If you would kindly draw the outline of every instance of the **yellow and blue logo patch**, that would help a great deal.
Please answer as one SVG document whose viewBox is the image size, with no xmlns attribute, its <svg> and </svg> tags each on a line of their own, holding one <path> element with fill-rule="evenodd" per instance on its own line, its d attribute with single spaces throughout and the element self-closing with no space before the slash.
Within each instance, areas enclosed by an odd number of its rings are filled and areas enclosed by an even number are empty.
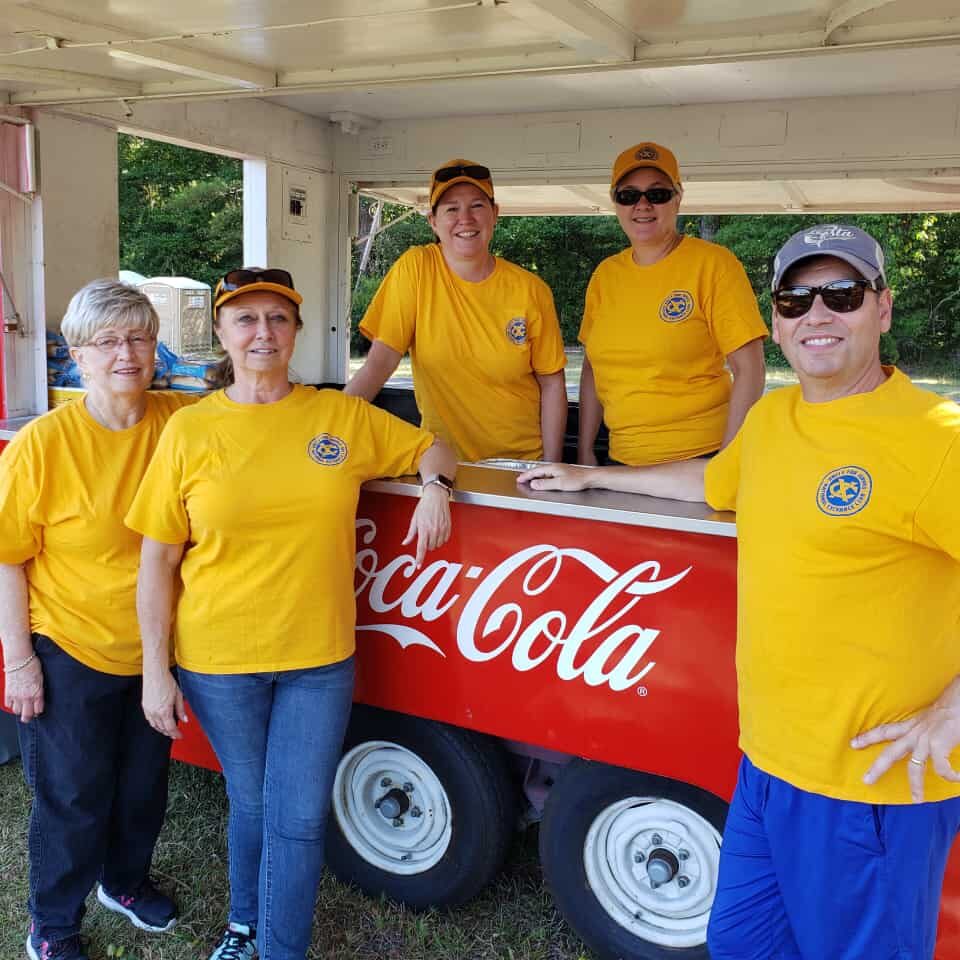
<svg viewBox="0 0 960 960">
<path fill-rule="evenodd" d="M 308 445 L 308 453 L 311 459 L 321 465 L 331 466 L 340 464 L 347 458 L 348 450 L 346 443 L 342 439 L 327 433 L 323 433 L 311 439 Z"/>
<path fill-rule="evenodd" d="M 511 319 L 506 328 L 506 333 L 511 342 L 517 345 L 524 345 L 527 341 L 527 326 L 526 319 L 522 317 L 516 317 Z"/>
<path fill-rule="evenodd" d="M 660 319 L 666 322 L 679 322 L 686 319 L 694 310 L 694 301 L 692 296 L 688 291 L 676 290 L 668 295 L 661 304 L 659 312 Z"/>
<path fill-rule="evenodd" d="M 817 494 L 817 503 L 820 510 L 831 516 L 849 516 L 860 512 L 869 502 L 872 492 L 872 477 L 866 470 L 857 466 L 846 466 L 834 470 L 827 474 L 820 483 Z"/>
</svg>

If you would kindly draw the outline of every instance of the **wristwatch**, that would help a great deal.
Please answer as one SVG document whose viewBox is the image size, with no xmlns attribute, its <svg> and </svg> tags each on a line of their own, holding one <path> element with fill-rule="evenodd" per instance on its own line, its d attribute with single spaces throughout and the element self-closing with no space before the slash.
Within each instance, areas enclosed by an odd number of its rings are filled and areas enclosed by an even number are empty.
<svg viewBox="0 0 960 960">
<path fill-rule="evenodd" d="M 455 488 L 453 480 L 442 474 L 437 474 L 430 478 L 422 481 L 422 486 L 424 489 L 428 486 L 434 484 L 438 485 L 444 488 L 452 500 Z"/>
</svg>

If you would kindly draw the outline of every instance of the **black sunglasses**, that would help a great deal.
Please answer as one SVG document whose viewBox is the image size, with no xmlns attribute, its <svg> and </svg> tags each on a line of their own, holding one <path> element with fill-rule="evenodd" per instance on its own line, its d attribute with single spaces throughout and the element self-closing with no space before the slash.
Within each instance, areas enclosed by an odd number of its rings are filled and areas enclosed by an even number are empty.
<svg viewBox="0 0 960 960">
<path fill-rule="evenodd" d="M 491 180 L 491 173 L 488 167 L 480 165 L 459 165 L 440 168 L 433 174 L 433 180 L 437 183 L 445 183 L 458 177 L 464 176 L 476 180 Z"/>
<path fill-rule="evenodd" d="M 277 284 L 295 290 L 292 276 L 287 270 L 270 268 L 243 268 L 230 271 L 223 277 L 218 286 L 218 291 L 233 291 L 258 282 L 265 282 Z"/>
<path fill-rule="evenodd" d="M 670 201 L 677 193 L 675 189 L 663 187 L 653 187 L 646 190 L 641 190 L 635 187 L 630 186 L 616 189 L 613 194 L 614 203 L 624 206 L 634 206 L 640 199 L 645 197 L 651 205 L 663 205 Z"/>
<path fill-rule="evenodd" d="M 877 291 L 883 288 L 875 282 L 847 279 L 833 281 L 821 286 L 795 285 L 778 289 L 773 294 L 773 300 L 778 314 L 787 319 L 795 319 L 804 315 L 812 308 L 815 298 L 819 293 L 825 306 L 830 310 L 837 313 L 848 313 L 859 309 L 863 303 L 866 289 Z"/>
</svg>

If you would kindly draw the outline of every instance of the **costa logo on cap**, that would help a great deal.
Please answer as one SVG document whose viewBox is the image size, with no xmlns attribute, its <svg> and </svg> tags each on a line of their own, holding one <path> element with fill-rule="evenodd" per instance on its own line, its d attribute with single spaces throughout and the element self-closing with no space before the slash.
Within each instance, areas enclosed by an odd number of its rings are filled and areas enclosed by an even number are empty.
<svg viewBox="0 0 960 960">
<path fill-rule="evenodd" d="M 804 243 L 821 247 L 823 243 L 834 240 L 838 240 L 842 241 L 854 239 L 855 235 L 852 231 L 841 226 L 836 225 L 824 226 L 826 227 L 815 228 L 804 234 Z"/>
<path fill-rule="evenodd" d="M 659 160 L 660 156 L 658 151 L 650 146 L 647 146 L 642 148 L 635 153 L 635 159 L 643 161 L 655 161 Z"/>
<path fill-rule="evenodd" d="M 825 476 L 819 486 L 817 494 L 817 503 L 820 510 L 827 515 L 840 517 L 853 515 L 861 511 L 869 502 L 872 491 L 872 478 L 866 470 L 857 466 L 847 466 L 832 471 Z"/>
<path fill-rule="evenodd" d="M 348 451 L 346 443 L 338 437 L 327 433 L 323 433 L 311 439 L 308 445 L 308 454 L 317 464 L 331 466 L 340 464 L 346 459 Z"/>
</svg>

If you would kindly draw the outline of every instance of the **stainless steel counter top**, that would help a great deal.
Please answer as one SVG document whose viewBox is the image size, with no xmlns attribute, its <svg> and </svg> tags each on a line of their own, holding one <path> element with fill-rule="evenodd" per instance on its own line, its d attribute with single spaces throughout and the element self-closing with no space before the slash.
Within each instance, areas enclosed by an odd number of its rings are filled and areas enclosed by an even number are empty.
<svg viewBox="0 0 960 960">
<path fill-rule="evenodd" d="M 592 490 L 575 493 L 557 493 L 532 490 L 516 483 L 517 469 L 461 463 L 458 468 L 455 500 L 460 503 L 568 517 L 730 537 L 736 537 L 735 516 L 732 512 L 716 512 L 705 504 L 668 500 L 603 490 Z M 372 481 L 364 485 L 364 489 L 406 496 L 419 496 L 420 486 L 415 476 Z"/>
</svg>

